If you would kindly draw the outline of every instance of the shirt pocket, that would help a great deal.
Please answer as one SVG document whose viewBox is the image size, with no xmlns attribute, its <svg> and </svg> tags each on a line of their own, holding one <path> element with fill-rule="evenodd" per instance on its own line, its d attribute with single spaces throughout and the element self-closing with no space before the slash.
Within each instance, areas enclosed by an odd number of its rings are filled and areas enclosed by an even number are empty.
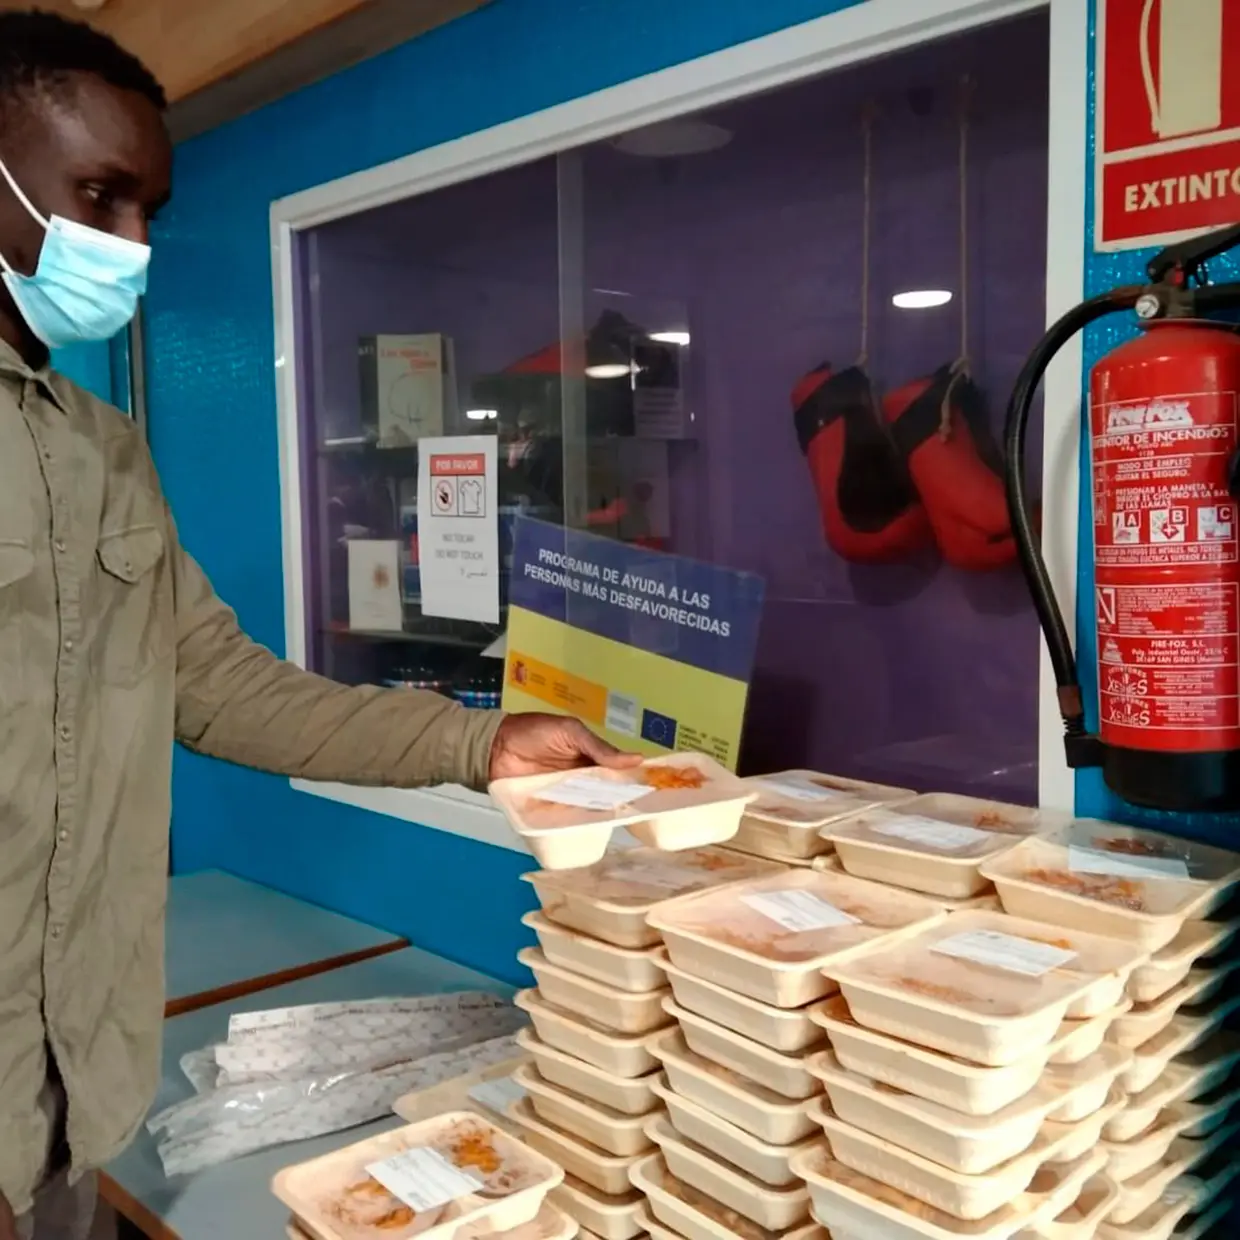
<svg viewBox="0 0 1240 1240">
<path fill-rule="evenodd" d="M 158 569 L 165 556 L 165 539 L 155 524 L 142 524 L 99 535 L 97 556 L 101 572 L 101 625 L 97 641 L 97 669 L 105 684 L 130 685 L 144 678 L 173 648 L 172 623 L 161 600 L 168 589 Z"/>
<path fill-rule="evenodd" d="M 26 617 L 22 602 L 22 585 L 32 574 L 35 564 L 33 552 L 26 542 L 0 537 L 0 703 L 12 704 L 24 699 L 26 650 L 24 630 Z"/>
</svg>

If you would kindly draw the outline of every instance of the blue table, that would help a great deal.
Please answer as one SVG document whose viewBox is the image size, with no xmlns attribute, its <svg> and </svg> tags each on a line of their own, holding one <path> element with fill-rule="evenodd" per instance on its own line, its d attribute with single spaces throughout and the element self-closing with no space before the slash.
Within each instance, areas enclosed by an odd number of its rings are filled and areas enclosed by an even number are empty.
<svg viewBox="0 0 1240 1240">
<path fill-rule="evenodd" d="M 397 936 L 217 870 L 173 877 L 169 884 L 166 952 L 167 1016 L 173 1016 L 337 968 L 408 946 Z"/>
<path fill-rule="evenodd" d="M 101 1185 L 104 1200 L 152 1240 L 283 1240 L 287 1212 L 270 1193 L 270 1180 L 280 1168 L 329 1152 L 400 1123 L 395 1116 L 352 1131 L 262 1151 L 172 1183 L 165 1179 L 152 1137 L 143 1129 L 132 1148 L 109 1167 Z M 408 948 L 243 998 L 225 1002 L 166 1021 L 161 1088 L 155 1104 L 156 1112 L 193 1094 L 178 1065 L 183 1054 L 226 1039 L 229 1019 L 235 1013 L 306 1004 L 479 989 L 510 998 L 514 988 L 414 948 Z"/>
</svg>

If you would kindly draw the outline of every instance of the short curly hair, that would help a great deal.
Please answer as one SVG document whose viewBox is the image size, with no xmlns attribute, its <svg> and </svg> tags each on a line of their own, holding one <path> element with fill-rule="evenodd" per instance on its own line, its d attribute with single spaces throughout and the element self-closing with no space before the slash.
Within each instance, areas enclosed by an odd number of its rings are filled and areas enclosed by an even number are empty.
<svg viewBox="0 0 1240 1240">
<path fill-rule="evenodd" d="M 27 95 L 68 90 L 75 75 L 94 75 L 114 87 L 139 93 L 162 111 L 168 106 L 164 90 L 149 68 L 105 34 L 88 25 L 45 11 L 0 11 L 0 114 Z"/>
</svg>

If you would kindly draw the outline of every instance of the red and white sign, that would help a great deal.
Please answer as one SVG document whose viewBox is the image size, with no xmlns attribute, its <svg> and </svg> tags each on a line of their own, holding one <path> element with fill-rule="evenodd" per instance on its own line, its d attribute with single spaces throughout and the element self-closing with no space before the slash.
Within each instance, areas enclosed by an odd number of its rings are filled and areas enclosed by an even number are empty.
<svg viewBox="0 0 1240 1240">
<path fill-rule="evenodd" d="M 1097 0 L 1097 110 L 1095 247 L 1100 250 L 1118 250 L 1165 243 L 1206 230 L 1240 222 L 1240 0 Z"/>
</svg>

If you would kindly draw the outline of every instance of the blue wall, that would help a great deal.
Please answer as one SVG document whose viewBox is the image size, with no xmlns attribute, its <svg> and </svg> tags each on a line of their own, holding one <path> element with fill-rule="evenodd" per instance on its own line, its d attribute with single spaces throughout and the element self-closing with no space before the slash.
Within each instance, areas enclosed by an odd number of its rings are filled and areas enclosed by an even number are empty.
<svg viewBox="0 0 1240 1240">
<path fill-rule="evenodd" d="M 441 30 L 182 146 L 177 155 L 175 199 L 158 224 L 147 314 L 149 420 L 152 445 L 183 539 L 254 637 L 280 652 L 284 634 L 268 211 L 271 200 L 842 8 L 859 0 L 628 0 L 496 0 L 492 5 Z M 517 877 L 529 863 L 516 854 L 292 792 L 286 782 L 179 753 L 174 784 L 174 867 L 180 871 L 219 866 L 406 934 L 417 944 L 507 979 L 521 980 L 514 958 L 530 896 Z"/>
<path fill-rule="evenodd" d="M 1077 810 L 1083 815 L 1119 819 L 1235 846 L 1237 816 L 1159 814 L 1127 806 L 1106 788 L 1098 771 L 1077 774 Z M 1094 586 L 1090 487 L 1082 485 L 1081 498 L 1077 612 L 1078 660 L 1092 727 L 1097 725 L 1096 631 L 1094 617 Z M 1096 254 L 1092 248 L 1092 233 L 1094 214 L 1092 179 L 1089 185 L 1089 231 L 1085 239 L 1086 254 L 1085 295 L 1090 296 L 1124 284 L 1139 283 L 1145 279 L 1145 266 L 1155 250 L 1145 250 L 1116 254 Z M 1090 330 L 1085 337 L 1085 375 L 1101 356 L 1136 332 L 1133 316 L 1115 316 Z M 1210 265 L 1210 278 L 1215 281 L 1240 279 L 1240 253 Z M 1092 156 L 1095 138 L 1094 84 L 1092 78 L 1093 42 L 1096 37 L 1096 4 L 1092 5 L 1090 26 L 1091 48 L 1089 151 Z M 1084 434 L 1082 438 L 1082 478 L 1087 477 L 1088 459 Z"/>
</svg>

